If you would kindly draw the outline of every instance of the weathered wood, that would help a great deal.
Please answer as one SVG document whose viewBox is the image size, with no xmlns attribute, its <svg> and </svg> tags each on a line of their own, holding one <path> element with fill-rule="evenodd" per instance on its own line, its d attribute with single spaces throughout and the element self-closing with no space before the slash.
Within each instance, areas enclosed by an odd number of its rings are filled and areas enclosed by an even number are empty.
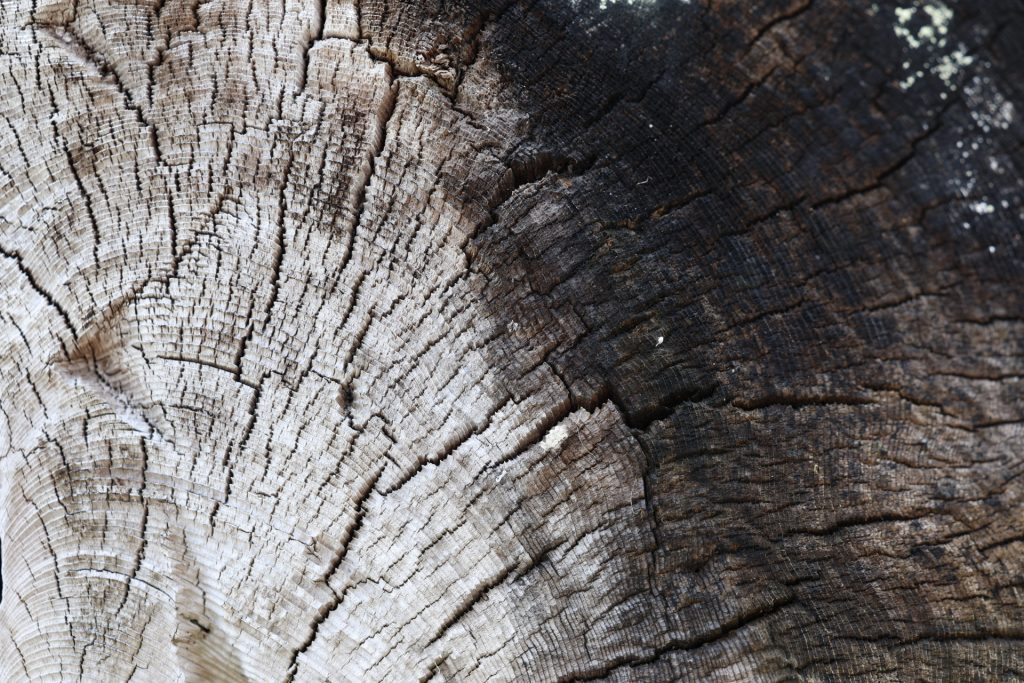
<svg viewBox="0 0 1024 683">
<path fill-rule="evenodd" d="M 0 402 L 2 578 L 0 680 L 504 681 L 1007 680 L 1024 677 L 1024 436 L 1024 300 L 1022 144 L 1024 13 L 1016 0 L 961 2 L 503 0 L 499 2 L 382 0 L 5 0 L 0 8 Z"/>
</svg>

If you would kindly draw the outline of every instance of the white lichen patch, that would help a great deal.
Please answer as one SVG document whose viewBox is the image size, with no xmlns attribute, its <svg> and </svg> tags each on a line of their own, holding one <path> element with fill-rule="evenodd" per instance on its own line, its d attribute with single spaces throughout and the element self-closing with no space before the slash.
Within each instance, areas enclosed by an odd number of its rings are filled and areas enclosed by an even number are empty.
<svg viewBox="0 0 1024 683">
<path fill-rule="evenodd" d="M 948 85 L 952 84 L 953 79 L 962 68 L 968 66 L 973 63 L 974 58 L 970 55 L 961 47 L 948 54 L 942 56 L 938 63 L 931 70 L 935 74 Z"/>
<path fill-rule="evenodd" d="M 655 5 L 658 0 L 600 0 L 598 7 L 601 11 L 607 10 L 610 6 L 619 5 L 647 7 Z M 677 0 L 678 4 L 688 5 L 691 4 L 692 0 Z M 580 0 L 575 0 L 574 5 L 578 6 Z"/>
<path fill-rule="evenodd" d="M 897 20 L 901 26 L 908 24 L 917 11 L 916 7 L 901 8 L 897 7 L 895 13 Z M 900 35 L 899 31 L 896 35 Z"/>
<path fill-rule="evenodd" d="M 916 82 L 928 73 L 934 74 L 948 87 L 955 87 L 955 77 L 965 67 L 973 63 L 974 57 L 967 53 L 963 45 L 959 45 L 951 51 L 947 51 L 949 28 L 954 15 L 953 11 L 942 2 L 923 3 L 919 2 L 914 5 L 905 7 L 898 7 L 894 9 L 895 21 L 893 32 L 913 50 L 927 50 L 929 55 L 919 67 L 911 72 L 897 84 L 905 91 L 914 86 Z M 909 70 L 913 64 L 906 60 L 902 65 L 904 69 Z"/>
<path fill-rule="evenodd" d="M 653 4 L 653 0 L 600 0 L 599 9 L 603 11 L 607 9 L 611 5 L 623 4 L 631 6 L 638 5 L 649 5 Z"/>
<path fill-rule="evenodd" d="M 917 79 L 923 77 L 924 71 L 918 70 L 899 82 L 900 89 L 906 90 L 912 87 L 916 83 Z"/>
<path fill-rule="evenodd" d="M 568 428 L 563 424 L 558 424 L 551 428 L 544 437 L 540 444 L 543 449 L 548 450 L 554 450 L 560 447 L 568 437 Z"/>
<path fill-rule="evenodd" d="M 953 17 L 953 11 L 940 3 L 925 5 L 923 8 L 924 11 L 931 19 L 933 26 L 943 34 L 947 32 L 949 23 Z"/>
<path fill-rule="evenodd" d="M 986 134 L 993 128 L 1004 130 L 1008 129 L 1016 116 L 1015 106 L 1003 94 L 996 89 L 990 78 L 980 75 L 972 79 L 964 88 L 965 99 L 969 107 L 972 118 Z"/>
<path fill-rule="evenodd" d="M 918 15 L 918 6 L 900 7 L 895 8 L 896 23 L 893 31 L 912 48 L 917 49 L 925 45 L 935 45 L 939 47 L 945 47 L 946 37 L 953 14 L 952 10 L 940 3 L 922 5 L 922 16 L 915 20 Z"/>
</svg>

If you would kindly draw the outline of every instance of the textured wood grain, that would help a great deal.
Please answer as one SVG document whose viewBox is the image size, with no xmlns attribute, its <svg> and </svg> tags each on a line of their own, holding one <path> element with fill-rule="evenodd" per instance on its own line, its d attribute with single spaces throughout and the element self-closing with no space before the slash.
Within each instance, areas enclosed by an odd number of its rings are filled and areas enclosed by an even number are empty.
<svg viewBox="0 0 1024 683">
<path fill-rule="evenodd" d="M 662 1 L 6 0 L 0 8 L 0 537 L 2 541 L 0 680 L 502 681 L 1012 680 L 1024 677 L 1024 471 L 1022 185 L 1024 11 L 1019 2 Z"/>
</svg>

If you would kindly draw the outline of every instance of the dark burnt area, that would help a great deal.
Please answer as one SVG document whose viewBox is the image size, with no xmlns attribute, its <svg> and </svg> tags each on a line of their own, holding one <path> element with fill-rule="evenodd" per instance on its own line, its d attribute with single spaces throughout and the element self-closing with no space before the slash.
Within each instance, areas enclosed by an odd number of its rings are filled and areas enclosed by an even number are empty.
<svg viewBox="0 0 1024 683">
<path fill-rule="evenodd" d="M 918 33 L 931 20 L 922 2 L 904 26 L 895 10 L 912 6 L 831 1 L 608 4 L 539 1 L 421 8 L 439 24 L 476 27 L 472 57 L 501 72 L 506 96 L 530 114 L 529 133 L 508 163 L 522 182 L 498 203 L 472 243 L 473 269 L 487 276 L 494 315 L 516 321 L 536 310 L 582 322 L 584 334 L 555 336 L 546 359 L 569 388 L 575 408 L 613 401 L 634 433 L 646 465 L 652 535 L 653 583 L 672 629 L 685 633 L 748 599 L 777 607 L 758 617 L 776 647 L 763 666 L 818 680 L 918 675 L 926 679 L 1003 678 L 1024 669 L 1024 603 L 1012 587 L 1020 583 L 1024 553 L 1009 540 L 1022 523 L 1022 439 L 1011 427 L 1023 419 L 1024 246 L 1022 240 L 1024 6 L 1017 2 L 947 3 L 954 15 L 939 43 L 913 48 L 894 27 Z M 672 653 L 671 640 L 662 641 L 665 656 L 634 664 L 654 677 Z M 521 371 L 511 353 L 495 356 L 514 384 Z"/>
</svg>

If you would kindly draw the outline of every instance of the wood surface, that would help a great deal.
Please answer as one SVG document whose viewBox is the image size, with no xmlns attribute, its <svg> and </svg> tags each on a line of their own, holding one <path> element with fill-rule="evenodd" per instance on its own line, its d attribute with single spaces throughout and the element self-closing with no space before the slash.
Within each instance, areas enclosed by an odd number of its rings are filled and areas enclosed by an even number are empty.
<svg viewBox="0 0 1024 683">
<path fill-rule="evenodd" d="M 4 0 L 0 6 L 0 681 L 70 681 L 995 681 L 1024 680 L 1024 151 L 1024 5 L 1018 0 L 865 2 L 842 0 Z"/>
</svg>

